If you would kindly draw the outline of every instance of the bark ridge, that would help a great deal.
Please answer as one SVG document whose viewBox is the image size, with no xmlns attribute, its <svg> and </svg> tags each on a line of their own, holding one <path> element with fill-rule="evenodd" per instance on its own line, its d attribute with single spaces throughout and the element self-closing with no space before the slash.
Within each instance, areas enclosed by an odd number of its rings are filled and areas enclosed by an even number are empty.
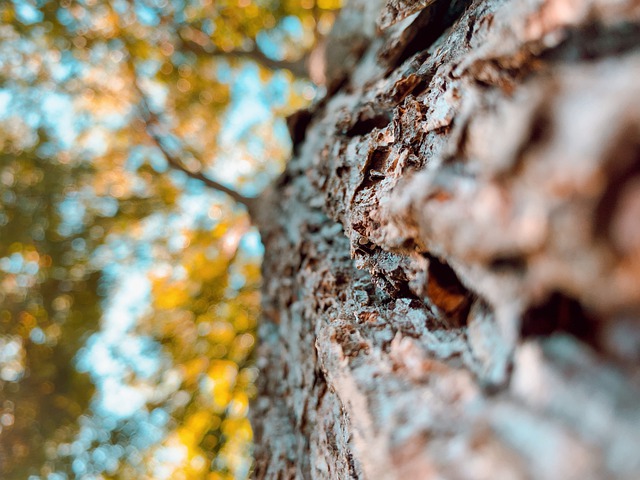
<svg viewBox="0 0 640 480">
<path fill-rule="evenodd" d="M 289 121 L 297 151 L 282 177 L 264 197 L 259 220 L 266 250 L 259 354 L 259 396 L 251 410 L 256 442 L 255 478 L 308 478 L 587 479 L 640 477 L 640 370 L 640 3 L 630 0 L 441 0 L 416 2 L 351 0 L 328 43 L 328 96 Z"/>
</svg>

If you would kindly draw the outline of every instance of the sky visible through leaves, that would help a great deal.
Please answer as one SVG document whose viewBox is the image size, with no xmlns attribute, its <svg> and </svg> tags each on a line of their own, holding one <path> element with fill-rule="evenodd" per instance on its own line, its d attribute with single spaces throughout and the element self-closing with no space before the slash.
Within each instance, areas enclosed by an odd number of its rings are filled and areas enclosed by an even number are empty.
<svg viewBox="0 0 640 480">
<path fill-rule="evenodd" d="M 0 479 L 199 479 L 248 478 L 251 468 L 251 430 L 246 414 L 257 373 L 252 361 L 259 307 L 261 242 L 243 207 L 196 178 L 199 174 L 234 189 L 247 198 L 257 196 L 282 169 L 291 148 L 284 117 L 311 101 L 323 89 L 309 80 L 307 57 L 327 33 L 341 2 L 334 0 L 17 0 L 0 2 Z"/>
</svg>

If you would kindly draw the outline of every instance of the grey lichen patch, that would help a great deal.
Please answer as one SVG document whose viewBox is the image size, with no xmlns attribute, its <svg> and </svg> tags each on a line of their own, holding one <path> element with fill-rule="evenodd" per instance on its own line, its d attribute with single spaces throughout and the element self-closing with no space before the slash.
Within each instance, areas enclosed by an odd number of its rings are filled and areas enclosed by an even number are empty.
<svg viewBox="0 0 640 480">
<path fill-rule="evenodd" d="M 508 479 L 639 478 L 640 468 L 635 452 L 640 442 L 638 367 L 640 302 L 640 237 L 636 223 L 639 209 L 640 93 L 640 10 L 632 0 L 419 2 L 352 0 L 331 41 L 346 50 L 345 63 L 334 66 L 330 96 L 291 123 L 297 151 L 265 205 L 261 229 L 266 248 L 263 276 L 264 320 L 260 327 L 260 399 L 252 412 L 256 436 L 256 478 L 423 478 Z M 376 35 L 375 18 L 387 29 Z"/>
</svg>

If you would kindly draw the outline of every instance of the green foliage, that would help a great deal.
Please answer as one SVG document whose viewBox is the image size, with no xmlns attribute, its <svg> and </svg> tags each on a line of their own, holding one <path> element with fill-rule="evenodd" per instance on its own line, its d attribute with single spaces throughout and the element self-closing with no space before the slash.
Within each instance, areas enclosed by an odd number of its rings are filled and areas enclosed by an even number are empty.
<svg viewBox="0 0 640 480">
<path fill-rule="evenodd" d="M 58 206 L 65 200 L 65 192 L 73 181 L 81 179 L 86 169 L 63 164 L 53 159 L 44 159 L 36 153 L 36 147 L 48 141 L 44 132 L 37 132 L 37 142 L 23 150 L 11 138 L 6 138 L 0 165 L 2 188 L 0 243 L 0 305 L 0 390 L 1 394 L 0 471 L 6 474 L 22 472 L 23 463 L 44 463 L 45 445 L 49 442 L 68 441 L 73 433 L 69 426 L 87 407 L 92 390 L 88 379 L 73 368 L 72 359 L 89 331 L 96 326 L 100 312 L 97 292 L 98 274 L 87 267 L 87 256 L 83 250 L 96 241 L 89 234 L 86 239 L 79 233 L 61 234 L 62 218 Z"/>
<path fill-rule="evenodd" d="M 244 210 L 220 193 L 208 191 L 167 162 L 167 154 L 180 158 L 181 168 L 233 184 L 247 196 L 255 195 L 280 169 L 289 149 L 282 116 L 308 102 L 313 91 L 309 81 L 298 77 L 302 61 L 332 23 L 338 0 L 17 0 L 0 2 L 0 479 L 48 478 L 243 478 L 249 473 L 251 432 L 245 415 L 253 392 L 252 350 L 259 305 L 259 251 L 241 238 L 250 229 Z M 139 411 L 112 415 L 102 404 L 109 395 L 117 395 L 112 379 L 117 378 L 123 390 L 142 398 Z M 121 287 L 132 274 L 142 279 L 136 310 L 120 328 L 112 320 L 127 294 Z M 109 350 L 111 364 L 95 353 Z"/>
</svg>

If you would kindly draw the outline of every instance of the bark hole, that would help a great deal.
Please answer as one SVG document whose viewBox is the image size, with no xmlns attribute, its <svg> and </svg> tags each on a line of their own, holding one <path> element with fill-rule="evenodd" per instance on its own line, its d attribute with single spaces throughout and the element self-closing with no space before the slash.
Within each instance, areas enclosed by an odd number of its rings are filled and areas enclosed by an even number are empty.
<svg viewBox="0 0 640 480">
<path fill-rule="evenodd" d="M 526 261 L 523 257 L 515 255 L 511 256 L 505 255 L 493 259 L 490 264 L 490 268 L 495 271 L 504 271 L 523 272 L 526 267 Z"/>
<path fill-rule="evenodd" d="M 542 337 L 561 332 L 570 334 L 592 347 L 598 349 L 597 341 L 598 335 L 597 319 L 590 315 L 577 300 L 559 292 L 553 292 L 546 301 L 531 308 L 523 315 L 521 329 L 522 338 L 533 337 Z"/>
<path fill-rule="evenodd" d="M 295 112 L 287 118 L 287 125 L 290 135 L 292 141 L 292 145 L 294 149 L 294 153 L 298 153 L 298 145 L 302 143 L 306 136 L 307 127 L 308 127 L 312 119 L 312 113 L 307 109 L 302 109 Z"/>
<path fill-rule="evenodd" d="M 471 305 L 472 294 L 462 283 L 452 268 L 444 262 L 433 256 L 428 256 L 429 260 L 427 290 L 427 294 L 429 301 L 439 309 L 447 318 L 451 324 L 450 326 L 455 328 L 465 326 Z"/>
<path fill-rule="evenodd" d="M 348 137 L 352 137 L 365 135 L 376 129 L 384 129 L 391 121 L 392 117 L 389 112 L 384 112 L 369 116 L 363 116 L 351 127 L 344 133 Z"/>
<path fill-rule="evenodd" d="M 625 22 L 611 26 L 598 23 L 592 23 L 576 29 L 568 30 L 565 41 L 557 47 L 544 54 L 543 59 L 555 61 L 559 60 L 570 61 L 596 60 L 605 57 L 619 55 L 632 50 L 638 49 L 640 45 L 640 24 L 631 22 Z"/>
<path fill-rule="evenodd" d="M 610 181 L 596 208 L 596 216 L 594 237 L 611 241 L 614 248 L 619 255 L 629 254 L 640 247 L 640 228 L 638 220 L 640 213 L 640 138 L 637 127 L 623 129 L 622 141 L 615 143 L 616 147 L 609 155 L 609 164 L 608 168 L 614 172 L 610 176 Z"/>
<path fill-rule="evenodd" d="M 412 25 L 414 36 L 407 44 L 401 52 L 394 63 L 398 65 L 402 63 L 417 53 L 427 49 L 449 28 L 454 24 L 457 19 L 461 17 L 468 5 L 473 2 L 470 0 L 453 0 L 449 2 L 437 2 L 422 11 Z"/>
</svg>

